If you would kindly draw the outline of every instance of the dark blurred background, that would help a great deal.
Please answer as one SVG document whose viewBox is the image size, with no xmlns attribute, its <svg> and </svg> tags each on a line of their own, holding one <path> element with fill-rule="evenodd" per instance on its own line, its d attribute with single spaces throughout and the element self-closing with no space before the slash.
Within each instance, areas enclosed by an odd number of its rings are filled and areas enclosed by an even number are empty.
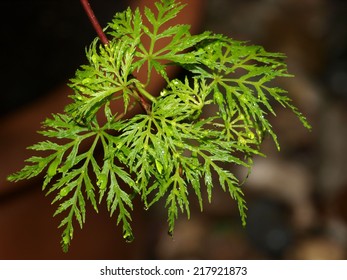
<svg viewBox="0 0 347 280">
<path fill-rule="evenodd" d="M 185 11 L 191 13 L 200 13 L 203 19 L 201 28 L 228 35 L 235 39 L 262 45 L 269 51 L 286 53 L 289 70 L 296 77 L 277 82 L 286 89 L 296 105 L 306 115 L 313 128 L 312 133 L 305 130 L 293 114 L 278 105 L 276 117 L 271 117 L 274 129 L 278 135 L 281 146 L 280 153 L 269 139 L 264 141 L 263 148 L 266 158 L 256 158 L 253 170 L 244 188 L 248 205 L 248 223 L 246 228 L 242 228 L 235 203 L 216 186 L 212 204 L 205 205 L 204 213 L 200 213 L 197 205 L 192 205 L 193 211 L 189 222 L 184 215 L 177 222 L 174 239 L 167 235 L 166 215 L 161 204 L 148 211 L 143 210 L 141 204 L 135 205 L 133 223 L 136 239 L 132 244 L 125 243 L 121 236 L 121 228 L 116 226 L 116 218 L 109 218 L 104 208 L 98 215 L 89 210 L 85 227 L 81 232 L 77 227 L 69 254 L 60 253 L 60 230 L 55 229 L 60 221 L 52 216 L 55 207 L 50 205 L 51 197 L 45 197 L 40 188 L 40 178 L 25 184 L 9 184 L 5 180 L 9 166 L 16 166 L 11 172 L 21 168 L 26 151 L 21 141 L 29 137 L 25 129 L 31 129 L 31 123 L 35 123 L 34 128 L 39 128 L 39 123 L 49 115 L 40 115 L 23 120 L 18 116 L 23 116 L 38 104 L 48 104 L 51 93 L 62 86 L 84 60 L 84 49 L 95 35 L 78 1 L 61 1 L 4 1 L 0 2 L 1 18 L 1 59 L 2 63 L 0 117 L 0 218 L 0 259 L 236 259 L 347 259 L 347 145 L 347 2 L 342 0 L 225 0 L 201 1 L 201 11 Z M 111 19 L 118 7 L 116 3 L 125 1 L 91 1 L 102 25 Z M 52 106 L 51 112 L 59 112 L 60 106 Z M 242 177 L 244 170 L 233 170 Z"/>
</svg>

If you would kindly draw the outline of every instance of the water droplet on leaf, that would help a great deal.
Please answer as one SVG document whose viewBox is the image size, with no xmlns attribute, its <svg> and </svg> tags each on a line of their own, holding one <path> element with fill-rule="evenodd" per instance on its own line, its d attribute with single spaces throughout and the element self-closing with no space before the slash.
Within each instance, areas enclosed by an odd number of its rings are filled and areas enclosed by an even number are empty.
<svg viewBox="0 0 347 280">
<path fill-rule="evenodd" d="M 53 177 L 57 172 L 57 168 L 60 162 L 60 159 L 58 158 L 56 158 L 50 165 L 47 171 L 47 175 L 50 177 Z"/>
<path fill-rule="evenodd" d="M 82 80 L 82 84 L 88 84 L 92 81 L 91 80 L 90 78 L 86 78 Z"/>
<path fill-rule="evenodd" d="M 100 174 L 98 178 L 97 185 L 99 186 L 100 190 L 102 190 L 106 189 L 107 181 L 107 176 L 104 174 Z"/>
<path fill-rule="evenodd" d="M 129 243 L 133 242 L 134 238 L 134 236 L 132 234 L 128 233 L 127 233 L 123 235 L 123 237 L 127 243 Z"/>
<path fill-rule="evenodd" d="M 155 161 L 156 167 L 160 175 L 161 173 L 162 175 L 163 166 L 159 160 L 158 162 L 157 158 Z"/>
<path fill-rule="evenodd" d="M 249 139 L 253 140 L 255 137 L 254 133 L 250 132 L 249 131 L 247 135 Z"/>
<path fill-rule="evenodd" d="M 69 244 L 70 240 L 69 236 L 65 235 L 64 235 L 62 239 L 62 240 L 65 245 Z"/>
<path fill-rule="evenodd" d="M 161 91 L 160 95 L 163 96 L 167 95 L 168 91 L 164 89 L 164 90 Z"/>
<path fill-rule="evenodd" d="M 97 57 L 94 53 L 91 58 L 92 62 L 95 64 L 97 61 Z"/>
<path fill-rule="evenodd" d="M 246 143 L 246 140 L 241 136 L 240 135 L 238 140 L 240 145 L 241 144 L 242 145 L 246 145 L 247 141 Z"/>
<path fill-rule="evenodd" d="M 61 197 L 65 197 L 69 192 L 69 187 L 65 187 L 61 189 L 59 193 L 59 194 Z"/>
<path fill-rule="evenodd" d="M 179 84 L 179 81 L 176 79 L 171 82 L 176 86 L 180 85 Z"/>
<path fill-rule="evenodd" d="M 239 98 L 240 100 L 241 101 L 244 103 L 247 103 L 247 98 L 244 94 Z"/>
</svg>

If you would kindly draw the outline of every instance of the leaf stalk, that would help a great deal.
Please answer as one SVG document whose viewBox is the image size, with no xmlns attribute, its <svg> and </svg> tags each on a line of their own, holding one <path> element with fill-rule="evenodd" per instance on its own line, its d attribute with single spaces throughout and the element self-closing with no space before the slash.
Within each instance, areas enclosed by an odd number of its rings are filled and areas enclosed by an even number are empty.
<svg viewBox="0 0 347 280">
<path fill-rule="evenodd" d="M 83 7 L 92 25 L 101 41 L 104 45 L 108 45 L 109 43 L 109 42 L 98 21 L 92 9 L 88 0 L 80 0 Z"/>
</svg>

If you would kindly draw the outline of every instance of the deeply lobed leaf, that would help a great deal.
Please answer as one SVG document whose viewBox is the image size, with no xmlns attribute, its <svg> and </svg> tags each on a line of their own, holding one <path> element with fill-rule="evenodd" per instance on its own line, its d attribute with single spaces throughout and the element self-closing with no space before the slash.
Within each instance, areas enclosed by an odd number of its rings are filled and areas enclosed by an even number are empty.
<svg viewBox="0 0 347 280">
<path fill-rule="evenodd" d="M 279 77 L 289 77 L 283 54 L 266 52 L 261 46 L 253 46 L 210 32 L 192 36 L 189 25 L 172 25 L 171 21 L 185 6 L 173 0 L 161 0 L 156 3 L 154 12 L 146 7 L 142 13 L 139 9 L 117 13 L 107 30 L 113 38 L 105 47 L 96 38 L 86 52 L 88 63 L 79 69 L 69 85 L 73 90 L 72 103 L 67 106 L 64 114 L 56 114 L 44 122 L 40 134 L 50 139 L 32 145 L 29 149 L 45 154 L 41 156 L 33 156 L 27 159 L 28 164 L 20 171 L 9 176 L 9 180 L 17 181 L 44 174 L 43 189 L 47 189 L 47 195 L 55 194 L 53 203 L 59 203 L 55 215 L 65 215 L 59 225 L 63 229 L 61 246 L 67 251 L 73 237 L 75 221 L 82 227 L 86 220 L 86 202 L 90 202 L 96 212 L 104 199 L 111 216 L 117 214 L 116 223 L 122 225 L 124 239 L 130 241 L 134 238 L 131 226 L 133 203 L 133 198 L 139 195 L 146 209 L 163 199 L 167 208 L 169 233 L 172 233 L 180 211 L 190 217 L 190 200 L 194 195 L 203 211 L 203 193 L 206 192 L 208 201 L 212 202 L 213 190 L 218 185 L 237 202 L 242 224 L 246 223 L 246 204 L 243 196 L 242 183 L 232 172 L 233 167 L 252 169 L 252 156 L 261 155 L 260 146 L 266 134 L 270 134 L 279 149 L 277 137 L 268 119 L 269 114 L 275 115 L 273 100 L 291 110 L 297 115 L 305 127 L 311 128 L 306 119 L 292 103 L 286 91 L 274 85 L 273 80 Z M 154 71 L 165 79 L 166 85 L 158 97 L 154 97 L 147 89 L 153 78 Z M 172 64 L 185 69 L 188 74 L 182 79 L 170 79 L 166 70 Z M 134 105 L 133 101 L 139 103 L 146 112 L 127 118 L 126 114 Z M 141 82 L 136 78 L 137 70 L 147 69 L 147 79 Z M 125 108 L 116 110 L 113 105 L 115 100 L 121 100 Z M 165 45 L 159 48 L 159 41 Z"/>
</svg>

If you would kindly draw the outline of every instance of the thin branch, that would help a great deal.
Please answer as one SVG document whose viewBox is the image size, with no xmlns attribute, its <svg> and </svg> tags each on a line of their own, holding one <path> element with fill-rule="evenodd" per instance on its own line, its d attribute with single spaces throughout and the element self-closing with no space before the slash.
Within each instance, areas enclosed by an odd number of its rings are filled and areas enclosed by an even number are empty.
<svg viewBox="0 0 347 280">
<path fill-rule="evenodd" d="M 107 45 L 109 42 L 98 21 L 90 5 L 88 0 L 80 0 L 83 7 L 92 25 L 101 41 L 104 45 Z"/>
<path fill-rule="evenodd" d="M 132 92 L 135 99 L 141 106 L 145 111 L 148 114 L 150 114 L 151 110 L 151 105 L 141 93 L 136 85 L 132 84 L 131 83 L 128 87 Z"/>
</svg>

